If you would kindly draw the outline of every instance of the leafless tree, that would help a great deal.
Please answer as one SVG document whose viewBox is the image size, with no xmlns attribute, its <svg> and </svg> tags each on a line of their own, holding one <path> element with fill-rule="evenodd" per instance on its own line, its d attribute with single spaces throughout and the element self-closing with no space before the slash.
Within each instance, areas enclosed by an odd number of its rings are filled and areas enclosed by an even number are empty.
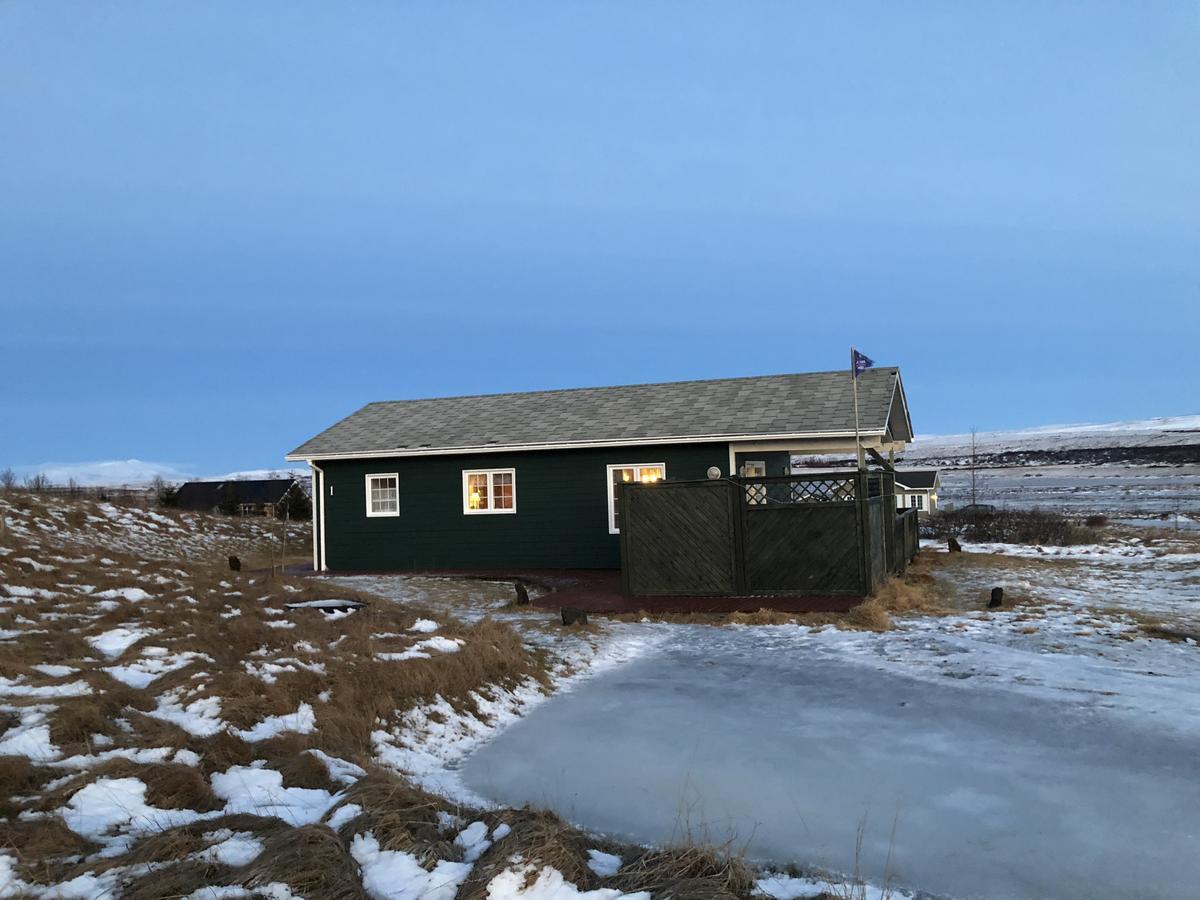
<svg viewBox="0 0 1200 900">
<path fill-rule="evenodd" d="M 172 484 L 168 482 L 160 475 L 156 475 L 153 479 L 150 485 L 150 495 L 159 506 L 168 507 L 172 507 L 176 505 L 177 493 L 177 488 Z"/>
<path fill-rule="evenodd" d="M 14 489 L 17 483 L 17 476 L 11 467 L 7 467 L 0 472 L 0 485 L 6 492 Z"/>
<path fill-rule="evenodd" d="M 46 492 L 52 485 L 49 478 L 41 472 L 25 477 L 24 485 L 27 490 L 34 493 Z"/>
</svg>

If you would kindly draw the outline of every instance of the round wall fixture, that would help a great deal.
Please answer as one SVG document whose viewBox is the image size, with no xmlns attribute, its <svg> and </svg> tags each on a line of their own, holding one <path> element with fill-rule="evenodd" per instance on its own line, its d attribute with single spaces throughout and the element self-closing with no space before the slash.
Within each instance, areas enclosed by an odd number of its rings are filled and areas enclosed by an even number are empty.
<svg viewBox="0 0 1200 900">
<path fill-rule="evenodd" d="M 719 479 L 721 476 L 721 469 L 716 466 L 712 466 L 707 469 L 707 475 L 708 479 L 713 480 Z"/>
</svg>

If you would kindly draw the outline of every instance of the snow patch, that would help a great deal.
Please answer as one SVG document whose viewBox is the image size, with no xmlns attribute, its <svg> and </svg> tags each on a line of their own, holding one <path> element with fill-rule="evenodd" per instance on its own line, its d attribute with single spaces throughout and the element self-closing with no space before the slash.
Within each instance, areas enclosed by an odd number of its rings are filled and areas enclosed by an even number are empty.
<svg viewBox="0 0 1200 900">
<path fill-rule="evenodd" d="M 372 832 L 355 836 L 350 847 L 352 857 L 361 866 L 364 889 L 376 900 L 453 900 L 460 886 L 470 873 L 473 864 L 441 860 L 432 871 L 425 870 L 414 855 L 400 851 L 383 851 Z"/>
<path fill-rule="evenodd" d="M 243 813 L 275 817 L 296 826 L 312 824 L 320 821 L 341 798 L 342 794 L 331 794 L 324 790 L 292 787 L 284 788 L 282 774 L 259 765 L 235 766 L 223 773 L 212 774 L 211 781 L 214 793 L 226 802 L 225 814 Z"/>
<path fill-rule="evenodd" d="M 315 730 L 315 716 L 312 706 L 307 703 L 301 703 L 296 713 L 267 717 L 250 729 L 242 729 L 230 728 L 231 732 L 243 740 L 251 743 L 269 739 L 286 732 L 293 732 L 301 734 L 308 734 Z"/>
<path fill-rule="evenodd" d="M 118 658 L 129 647 L 146 637 L 158 633 L 153 630 L 144 628 L 120 626 L 96 636 L 90 636 L 85 639 L 90 645 L 110 659 Z"/>
<path fill-rule="evenodd" d="M 413 659 L 426 659 L 431 658 L 431 654 L 426 650 L 444 653 L 457 653 L 466 642 L 461 639 L 451 639 L 440 636 L 435 636 L 418 642 L 402 652 L 376 654 L 376 658 L 383 661 L 401 661 Z"/>
</svg>

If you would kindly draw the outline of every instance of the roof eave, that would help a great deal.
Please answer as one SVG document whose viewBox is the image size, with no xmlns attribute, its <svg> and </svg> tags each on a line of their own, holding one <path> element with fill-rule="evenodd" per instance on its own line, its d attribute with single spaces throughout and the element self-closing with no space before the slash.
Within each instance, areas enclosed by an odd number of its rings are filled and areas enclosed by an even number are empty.
<svg viewBox="0 0 1200 900">
<path fill-rule="evenodd" d="M 824 439 L 833 438 L 853 438 L 856 433 L 852 430 L 824 432 L 758 433 L 740 434 L 672 435 L 633 439 L 626 438 L 597 441 L 516 444 L 430 448 L 400 448 L 372 451 L 321 453 L 304 452 L 299 448 L 286 456 L 287 461 L 307 461 L 479 454 L 505 452 L 516 452 L 673 444 Z M 859 431 L 862 438 L 882 437 L 887 433 L 885 428 Z"/>
</svg>

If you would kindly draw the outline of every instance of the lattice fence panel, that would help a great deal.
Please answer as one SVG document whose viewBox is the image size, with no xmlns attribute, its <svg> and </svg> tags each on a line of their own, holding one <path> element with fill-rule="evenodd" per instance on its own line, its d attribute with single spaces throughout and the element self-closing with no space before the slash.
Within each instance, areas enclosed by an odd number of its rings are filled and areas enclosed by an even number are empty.
<svg viewBox="0 0 1200 900">
<path fill-rule="evenodd" d="M 752 506 L 796 505 L 814 503 L 854 501 L 855 497 L 855 482 L 853 478 L 839 477 L 820 479 L 806 479 L 762 481 L 745 481 L 744 486 L 746 503 Z"/>
</svg>

